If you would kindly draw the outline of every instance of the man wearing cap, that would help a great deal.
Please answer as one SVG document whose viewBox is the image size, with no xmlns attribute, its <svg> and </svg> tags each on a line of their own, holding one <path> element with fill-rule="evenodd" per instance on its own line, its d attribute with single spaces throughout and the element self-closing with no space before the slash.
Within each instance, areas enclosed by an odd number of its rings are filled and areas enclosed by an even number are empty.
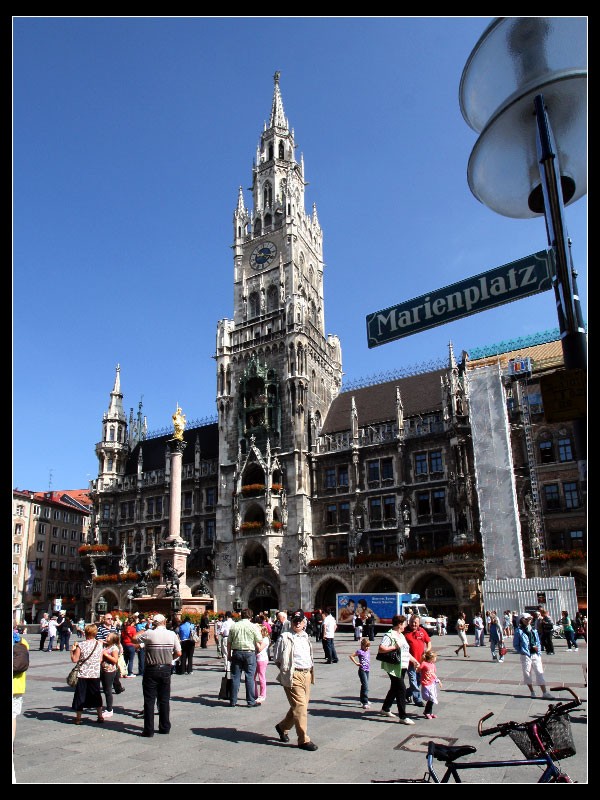
<svg viewBox="0 0 600 800">
<path fill-rule="evenodd" d="M 230 628 L 227 644 L 228 658 L 231 664 L 230 671 L 232 681 L 230 706 L 235 707 L 237 703 L 242 671 L 245 676 L 246 700 L 249 707 L 257 707 L 261 705 L 256 702 L 255 689 L 256 659 L 256 645 L 262 643 L 262 637 L 257 626 L 251 622 L 254 615 L 250 609 L 246 608 L 241 613 L 241 619 Z"/>
<path fill-rule="evenodd" d="M 541 648 L 539 636 L 532 624 L 532 614 L 526 613 L 520 616 L 518 628 L 514 631 L 513 646 L 516 652 L 520 654 L 524 683 L 529 687 L 531 699 L 536 697 L 533 685 L 534 677 L 542 692 L 542 697 L 549 700 L 556 699 L 547 691 L 541 656 Z"/>
<path fill-rule="evenodd" d="M 293 613 L 290 620 L 291 630 L 283 632 L 276 642 L 274 660 L 280 671 L 276 679 L 284 688 L 290 707 L 286 717 L 275 726 L 280 742 L 289 743 L 288 731 L 295 726 L 298 737 L 298 748 L 312 752 L 318 749 L 316 744 L 310 740 L 307 731 L 307 718 L 311 684 L 314 683 L 314 666 L 312 646 L 306 631 L 306 619 L 304 613 L 300 610 Z"/>
<path fill-rule="evenodd" d="M 159 723 L 159 733 L 168 734 L 171 728 L 170 717 L 170 703 L 171 669 L 173 660 L 181 657 L 181 645 L 177 634 L 173 631 L 166 629 L 166 617 L 161 614 L 155 614 L 154 619 L 155 629 L 140 631 L 133 638 L 135 642 L 145 645 L 146 655 L 142 687 L 144 698 L 144 728 L 141 735 L 145 737 L 154 737 L 154 711 L 155 703 L 158 699 Z"/>
</svg>

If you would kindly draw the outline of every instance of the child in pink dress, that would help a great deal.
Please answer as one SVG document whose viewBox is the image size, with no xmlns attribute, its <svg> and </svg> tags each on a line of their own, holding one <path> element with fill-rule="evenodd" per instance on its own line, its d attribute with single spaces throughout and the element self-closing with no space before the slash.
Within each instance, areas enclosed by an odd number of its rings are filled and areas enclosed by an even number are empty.
<svg viewBox="0 0 600 800">
<path fill-rule="evenodd" d="M 424 710 L 424 718 L 431 719 L 438 717 L 432 711 L 434 704 L 438 704 L 438 689 L 442 689 L 442 682 L 437 678 L 436 669 L 437 654 L 432 649 L 424 653 L 422 662 L 419 667 L 421 679 L 421 694 L 426 703 Z"/>
</svg>

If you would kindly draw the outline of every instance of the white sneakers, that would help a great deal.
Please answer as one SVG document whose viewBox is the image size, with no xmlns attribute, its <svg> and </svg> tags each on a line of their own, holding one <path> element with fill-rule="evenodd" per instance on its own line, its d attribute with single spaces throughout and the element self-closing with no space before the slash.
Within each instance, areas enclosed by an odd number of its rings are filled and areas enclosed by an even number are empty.
<svg viewBox="0 0 600 800">
<path fill-rule="evenodd" d="M 399 719 L 399 723 L 407 725 L 413 725 L 416 723 L 411 719 L 407 717 L 405 718 L 401 718 Z"/>
<path fill-rule="evenodd" d="M 362 708 L 365 709 L 369 709 L 371 708 L 371 704 L 369 703 L 365 703 L 367 704 L 362 704 Z"/>
<path fill-rule="evenodd" d="M 386 711 L 382 709 L 379 713 L 383 716 L 390 717 L 395 717 L 397 716 L 394 712 L 390 711 Z"/>
<path fill-rule="evenodd" d="M 542 696 L 544 698 L 542 699 L 552 700 L 557 699 L 552 694 L 548 692 L 544 692 Z"/>
<path fill-rule="evenodd" d="M 530 693 L 530 697 L 533 699 L 537 698 L 536 697 L 536 695 L 534 691 L 532 690 Z"/>
<path fill-rule="evenodd" d="M 112 711 L 104 711 L 103 714 L 103 718 L 105 719 L 110 718 L 113 716 L 114 712 Z"/>
</svg>

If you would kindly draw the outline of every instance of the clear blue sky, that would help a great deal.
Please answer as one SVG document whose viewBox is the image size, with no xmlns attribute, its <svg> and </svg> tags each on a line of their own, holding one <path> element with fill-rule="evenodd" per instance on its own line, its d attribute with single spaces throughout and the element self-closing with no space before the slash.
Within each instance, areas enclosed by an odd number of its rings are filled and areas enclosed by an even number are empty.
<svg viewBox="0 0 600 800">
<path fill-rule="evenodd" d="M 280 70 L 284 108 L 305 162 L 307 210 L 315 203 L 324 234 L 326 331 L 341 338 L 345 380 L 350 381 L 445 357 L 449 340 L 460 351 L 557 327 L 553 294 L 548 292 L 368 350 L 365 326 L 366 315 L 546 248 L 544 219 L 518 220 L 500 216 L 475 200 L 466 181 L 467 162 L 478 135 L 462 119 L 458 98 L 460 78 L 471 50 L 492 18 L 271 18 L 13 17 L 13 317 L 13 487 L 38 490 L 86 488 L 97 472 L 95 449 L 118 362 L 126 412 L 142 398 L 150 431 L 168 426 L 177 401 L 190 420 L 215 414 L 215 340 L 217 320 L 233 317 L 232 217 L 240 185 L 247 190 L 261 129 L 270 112 L 274 71 Z M 587 198 L 565 209 L 586 317 Z"/>
</svg>

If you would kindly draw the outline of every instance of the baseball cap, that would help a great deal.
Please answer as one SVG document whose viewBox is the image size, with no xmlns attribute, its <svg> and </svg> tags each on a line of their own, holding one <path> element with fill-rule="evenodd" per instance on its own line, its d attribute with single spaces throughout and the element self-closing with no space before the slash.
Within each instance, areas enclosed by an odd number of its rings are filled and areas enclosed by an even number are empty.
<svg viewBox="0 0 600 800">
<path fill-rule="evenodd" d="M 162 623 L 166 621 L 166 617 L 159 613 L 154 615 L 154 622 L 158 623 Z"/>
<path fill-rule="evenodd" d="M 291 617 L 290 620 L 292 624 L 299 622 L 300 622 L 305 619 L 305 615 L 304 615 L 303 611 L 300 610 L 295 612 L 294 613 Z"/>
<path fill-rule="evenodd" d="M 527 613 L 523 614 L 522 614 L 520 618 L 520 621 L 527 621 L 533 618 L 531 614 Z"/>
</svg>

